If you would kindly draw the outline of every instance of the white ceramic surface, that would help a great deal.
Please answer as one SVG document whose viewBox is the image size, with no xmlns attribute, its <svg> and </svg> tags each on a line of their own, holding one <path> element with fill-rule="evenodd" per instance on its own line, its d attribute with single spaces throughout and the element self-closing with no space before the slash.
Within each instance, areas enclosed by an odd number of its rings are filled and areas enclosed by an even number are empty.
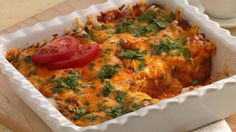
<svg viewBox="0 0 236 132">
<path fill-rule="evenodd" d="M 220 27 L 227 28 L 235 28 L 236 26 L 236 17 L 228 19 L 218 19 L 210 16 L 210 19 L 220 24 L 222 26 Z"/>
<path fill-rule="evenodd" d="M 79 17 L 85 22 L 86 16 L 89 14 L 98 14 L 98 12 L 108 10 L 119 6 L 125 3 L 132 3 L 138 0 L 124 0 L 120 1 L 116 0 L 108 0 L 106 3 L 92 6 L 87 9 L 76 11 L 68 15 L 54 18 L 53 20 L 36 24 L 32 27 L 20 29 L 14 33 L 0 36 L 0 67 L 2 72 L 8 77 L 18 94 L 48 125 L 50 127 L 55 131 L 62 132 L 93 132 L 97 131 L 110 132 L 125 132 L 129 131 L 142 132 L 152 132 L 161 131 L 159 132 L 184 131 L 191 130 L 214 121 L 221 119 L 236 112 L 236 105 L 234 105 L 236 98 L 235 94 L 236 92 L 236 76 L 232 76 L 226 79 L 223 79 L 207 86 L 185 93 L 173 98 L 164 100 L 157 104 L 146 107 L 101 124 L 87 127 L 80 127 L 74 125 L 69 121 L 38 91 L 33 87 L 31 83 L 24 78 L 4 57 L 7 50 L 17 47 L 22 48 L 26 48 L 32 43 L 39 42 L 44 39 L 50 40 L 49 36 L 56 33 L 63 34 L 64 29 L 70 26 L 75 17 Z M 208 38 L 216 43 L 217 51 L 212 61 L 213 65 L 212 76 L 216 76 L 219 72 L 223 72 L 226 68 L 230 70 L 232 74 L 235 73 L 236 59 L 236 38 L 232 37 L 228 31 L 220 28 L 218 24 L 210 20 L 207 16 L 200 13 L 199 12 L 196 7 L 190 6 L 188 5 L 186 0 L 147 0 L 150 2 L 157 2 L 175 10 L 178 7 L 182 8 L 183 15 L 189 22 L 199 26 L 202 32 L 205 33 Z"/>
<path fill-rule="evenodd" d="M 197 7 L 200 13 L 204 13 L 205 11 L 199 0 L 188 0 L 188 3 L 193 6 Z"/>
<path fill-rule="evenodd" d="M 209 16 L 211 20 L 212 20 L 220 24 L 221 27 L 226 28 L 232 28 L 236 27 L 236 17 L 225 19 L 213 18 L 215 17 Z M 192 5 L 198 8 L 201 13 L 204 13 L 205 11 L 204 7 L 202 5 L 199 0 L 188 0 L 190 5 Z"/>
<path fill-rule="evenodd" d="M 236 1 L 234 0 L 200 0 L 200 1 L 204 7 L 207 13 L 216 18 L 231 18 L 236 17 Z"/>
<path fill-rule="evenodd" d="M 218 121 L 203 127 L 193 131 L 191 132 L 232 132 L 232 131 L 229 126 L 226 122 L 225 120 L 222 120 Z"/>
</svg>

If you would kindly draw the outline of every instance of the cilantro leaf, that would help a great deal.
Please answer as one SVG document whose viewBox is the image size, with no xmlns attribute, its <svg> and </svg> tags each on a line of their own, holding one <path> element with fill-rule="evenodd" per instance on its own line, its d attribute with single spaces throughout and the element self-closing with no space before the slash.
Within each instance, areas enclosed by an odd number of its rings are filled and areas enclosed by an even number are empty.
<svg viewBox="0 0 236 132">
<path fill-rule="evenodd" d="M 101 70 L 98 74 L 97 76 L 102 79 L 108 78 L 108 79 L 113 77 L 119 70 L 120 65 L 119 67 L 119 65 L 115 65 L 115 66 L 107 64 L 108 65 L 104 65 Z"/>
<path fill-rule="evenodd" d="M 76 114 L 80 116 L 85 114 L 86 113 L 86 109 L 82 108 L 77 108 L 73 110 Z"/>
<path fill-rule="evenodd" d="M 124 106 L 117 106 L 115 107 L 111 107 L 110 110 L 107 111 L 107 114 L 113 118 L 115 118 L 127 113 L 131 112 L 128 107 Z"/>
<path fill-rule="evenodd" d="M 138 109 L 142 108 L 142 105 L 138 104 L 133 104 L 132 107 L 132 111 L 138 110 Z"/>
<path fill-rule="evenodd" d="M 125 50 L 125 51 L 122 56 L 119 57 L 122 59 L 143 59 L 145 54 L 147 53 L 145 52 L 141 52 L 141 53 L 137 50 Z"/>
<path fill-rule="evenodd" d="M 96 121 L 97 117 L 93 114 L 91 114 L 87 116 L 87 119 L 92 122 Z"/>
<path fill-rule="evenodd" d="M 111 91 L 113 88 L 112 84 L 109 82 L 105 82 L 105 84 L 101 91 L 101 93 L 102 93 L 104 97 L 108 97 L 111 92 Z"/>
<path fill-rule="evenodd" d="M 116 92 L 117 96 L 116 100 L 120 103 L 124 103 L 127 93 L 119 90 Z"/>
<path fill-rule="evenodd" d="M 88 69 L 89 67 L 89 71 L 93 71 L 95 64 L 96 63 L 90 63 Z"/>
<path fill-rule="evenodd" d="M 190 53 L 190 51 L 187 46 L 187 41 L 189 40 L 185 39 L 177 39 L 175 40 L 168 40 L 165 42 L 160 42 L 160 44 L 156 45 L 150 45 L 152 54 L 155 55 L 165 54 L 168 55 L 177 55 L 183 57 L 187 62 L 191 62 Z M 168 52 L 170 51 L 176 51 L 174 52 Z"/>
<path fill-rule="evenodd" d="M 111 51 L 108 47 L 104 52 L 104 54 L 110 54 L 111 52 Z"/>
<path fill-rule="evenodd" d="M 68 87 L 72 89 L 76 88 L 77 85 L 78 87 L 78 83 L 76 78 L 72 77 L 66 77 L 63 82 L 68 86 L 70 86 Z"/>
<path fill-rule="evenodd" d="M 139 70 L 141 71 L 145 69 L 146 63 L 143 59 L 141 62 L 140 60 L 140 63 L 138 67 Z"/>
<path fill-rule="evenodd" d="M 31 56 L 29 55 L 30 56 L 25 56 L 27 57 L 23 58 L 23 61 L 27 64 L 31 64 L 32 62 Z"/>
<path fill-rule="evenodd" d="M 191 84 L 194 85 L 196 85 L 200 82 L 197 80 L 192 80 Z"/>
</svg>

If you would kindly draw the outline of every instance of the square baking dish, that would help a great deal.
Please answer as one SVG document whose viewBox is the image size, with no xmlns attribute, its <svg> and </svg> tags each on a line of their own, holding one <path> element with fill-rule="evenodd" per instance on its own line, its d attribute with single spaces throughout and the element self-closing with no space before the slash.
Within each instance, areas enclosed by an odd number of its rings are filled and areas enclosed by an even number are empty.
<svg viewBox="0 0 236 132">
<path fill-rule="evenodd" d="M 174 11 L 176 8 L 180 8 L 185 19 L 189 21 L 191 24 L 199 26 L 201 32 L 202 32 L 212 41 L 216 44 L 217 50 L 212 61 L 213 66 L 212 71 L 212 78 L 226 78 L 208 85 L 192 91 L 180 94 L 180 95 L 170 99 L 163 100 L 157 104 L 145 107 L 134 112 L 129 113 L 120 117 L 105 122 L 101 124 L 87 127 L 82 127 L 76 126 L 69 121 L 22 75 L 5 59 L 5 55 L 8 50 L 12 48 L 25 48 L 35 43 L 45 39 L 50 40 L 49 36 L 56 33 L 58 34 L 62 34 L 66 28 L 70 27 L 73 20 L 78 17 L 85 23 L 87 15 L 98 15 L 100 12 L 116 8 L 124 4 L 135 3 L 139 0 L 124 0 L 120 1 L 116 0 L 109 0 L 105 3 L 91 6 L 87 9 L 75 11 L 69 15 L 57 17 L 50 21 L 38 23 L 31 27 L 21 29 L 13 33 L 1 36 L 0 37 L 0 67 L 2 72 L 7 76 L 15 90 L 19 95 L 32 110 L 39 115 L 39 116 L 53 131 L 62 132 L 93 132 L 97 131 L 110 132 L 130 131 L 141 132 L 145 131 L 152 132 L 161 131 L 159 132 L 184 131 L 192 130 L 201 126 L 223 118 L 236 112 L 236 105 L 234 105 L 236 98 L 236 67 L 236 38 L 231 36 L 227 30 L 221 29 L 217 23 L 210 21 L 208 17 L 200 13 L 196 8 L 189 5 L 186 0 L 147 0 L 146 2 L 152 3 L 154 2 L 166 6 Z"/>
</svg>

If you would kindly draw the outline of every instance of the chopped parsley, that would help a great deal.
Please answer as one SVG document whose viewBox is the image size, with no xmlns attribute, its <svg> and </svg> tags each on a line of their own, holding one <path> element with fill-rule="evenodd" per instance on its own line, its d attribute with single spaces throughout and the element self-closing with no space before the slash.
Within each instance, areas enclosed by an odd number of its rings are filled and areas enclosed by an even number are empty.
<svg viewBox="0 0 236 132">
<path fill-rule="evenodd" d="M 78 83 L 76 78 L 72 77 L 67 77 L 62 81 L 68 86 L 70 86 L 68 87 L 73 89 L 77 87 L 75 86 L 78 86 Z"/>
<path fill-rule="evenodd" d="M 145 35 L 150 32 L 154 31 L 158 31 L 164 29 L 170 22 L 174 20 L 175 19 L 167 19 L 168 14 L 162 13 L 157 12 L 159 11 L 151 11 L 142 15 L 137 18 L 132 19 L 128 19 L 124 20 L 120 23 L 116 25 L 115 26 L 115 33 L 119 34 L 120 33 L 129 33 L 136 37 L 144 36 Z M 142 23 L 144 22 L 148 25 L 141 25 L 140 22 Z"/>
<path fill-rule="evenodd" d="M 71 118 L 72 121 L 76 121 L 79 120 L 79 116 L 75 115 Z"/>
<path fill-rule="evenodd" d="M 140 21 L 149 22 L 149 25 L 145 28 L 149 27 L 147 28 L 152 29 L 147 31 L 152 31 L 153 29 L 158 30 L 164 29 L 168 24 L 168 22 L 164 21 L 161 20 L 156 18 L 157 14 L 157 12 L 153 11 L 151 11 L 147 13 L 142 15 L 138 18 L 136 18 Z"/>
<path fill-rule="evenodd" d="M 144 70 L 146 66 L 146 62 L 143 60 L 141 60 L 139 65 L 138 68 L 140 71 Z"/>
<path fill-rule="evenodd" d="M 90 63 L 88 69 L 89 67 L 89 71 L 93 71 L 95 64 L 96 63 Z"/>
<path fill-rule="evenodd" d="M 38 74 L 37 73 L 36 71 L 31 71 L 25 76 L 27 77 L 31 77 Z"/>
<path fill-rule="evenodd" d="M 104 58 L 104 62 L 106 63 L 110 61 L 110 59 L 108 58 Z"/>
<path fill-rule="evenodd" d="M 151 12 L 148 12 L 138 17 L 137 19 L 142 22 L 148 22 L 156 18 L 157 14 L 157 12 L 153 11 L 149 11 Z"/>
<path fill-rule="evenodd" d="M 122 103 L 124 103 L 127 93 L 119 90 L 117 92 L 116 90 L 117 97 L 117 99 L 116 97 L 117 102 Z"/>
<path fill-rule="evenodd" d="M 107 79 L 111 78 L 119 71 L 120 65 L 115 65 L 115 66 L 107 64 L 108 65 L 104 65 L 101 70 L 98 74 L 97 76 L 99 76 L 97 77 L 102 79 L 109 78 Z"/>
<path fill-rule="evenodd" d="M 113 117 L 111 118 L 116 118 L 127 113 L 137 110 L 143 107 L 142 105 L 137 104 L 133 104 L 130 109 L 129 107 L 122 105 L 118 105 L 114 107 L 110 107 L 102 106 L 102 104 L 100 104 L 102 108 L 105 108 L 105 113 L 106 111 L 107 115 Z"/>
<path fill-rule="evenodd" d="M 190 54 L 190 50 L 187 48 L 183 48 L 180 52 L 180 56 L 184 57 L 184 58 L 187 62 L 191 62 Z"/>
<path fill-rule="evenodd" d="M 151 50 L 152 54 L 154 54 L 155 56 L 155 54 L 159 55 L 160 54 L 165 53 L 165 54 L 169 52 L 170 48 L 171 47 L 167 44 L 163 42 L 159 43 L 161 44 L 155 45 L 151 45 Z"/>
<path fill-rule="evenodd" d="M 60 93 L 61 91 L 62 90 L 58 87 L 53 87 L 52 90 L 53 93 Z"/>
<path fill-rule="evenodd" d="M 191 84 L 194 85 L 196 85 L 200 82 L 197 80 L 192 80 Z"/>
<path fill-rule="evenodd" d="M 137 50 L 125 50 L 122 56 L 119 57 L 122 59 L 143 59 L 146 54 L 146 51 L 140 52 Z"/>
<path fill-rule="evenodd" d="M 138 110 L 138 109 L 142 108 L 142 105 L 138 104 L 133 104 L 132 107 L 132 111 Z"/>
<path fill-rule="evenodd" d="M 92 40 L 93 41 L 97 42 L 97 40 L 94 34 L 94 31 L 92 30 L 88 30 L 88 32 L 87 33 L 89 34 L 87 34 L 88 38 Z"/>
<path fill-rule="evenodd" d="M 176 45 L 183 46 L 187 45 L 188 41 L 188 39 L 186 38 L 181 38 L 183 39 L 178 39 L 172 40 L 174 44 L 175 43 Z"/>
<path fill-rule="evenodd" d="M 102 93 L 104 97 L 108 97 L 110 95 L 111 91 L 113 88 L 112 84 L 109 82 L 105 82 L 105 84 L 101 91 L 101 93 Z"/>
<path fill-rule="evenodd" d="M 64 87 L 62 88 L 69 88 L 67 89 L 71 88 L 63 81 L 58 79 L 53 81 L 57 84 L 56 85 L 55 87 L 60 88 Z"/>
<path fill-rule="evenodd" d="M 87 116 L 87 119 L 92 122 L 96 121 L 97 117 L 93 114 L 91 114 Z"/>
<path fill-rule="evenodd" d="M 176 20 L 176 16 L 174 12 L 172 12 L 169 14 L 168 15 L 164 12 L 160 10 L 158 10 L 157 13 L 158 16 L 161 16 L 164 21 L 171 22 L 174 20 Z"/>
<path fill-rule="evenodd" d="M 155 23 L 157 27 L 156 28 L 160 30 L 165 28 L 168 24 L 167 22 L 160 21 L 156 19 L 154 19 L 152 24 Z"/>
<path fill-rule="evenodd" d="M 111 52 L 111 51 L 108 47 L 104 52 L 104 54 L 110 54 Z"/>
<path fill-rule="evenodd" d="M 23 61 L 27 64 L 31 64 L 32 63 L 32 59 L 30 55 L 28 57 L 27 55 L 24 59 L 23 57 Z"/>
<path fill-rule="evenodd" d="M 128 107 L 124 106 L 117 106 L 115 107 L 111 107 L 110 110 L 109 109 L 106 113 L 113 118 L 115 118 L 127 113 L 131 112 Z"/>
<path fill-rule="evenodd" d="M 186 39 L 181 39 L 183 40 L 178 39 L 176 40 L 168 40 L 165 42 L 161 41 L 160 44 L 156 45 L 150 45 L 151 47 L 151 51 L 153 55 L 158 55 L 163 54 L 175 56 L 180 56 L 184 57 L 184 58 L 187 62 L 191 62 L 190 53 L 190 52 L 186 45 L 187 43 Z"/>
<path fill-rule="evenodd" d="M 81 79 L 81 75 L 77 72 L 73 70 L 70 70 L 68 73 L 72 75 L 74 78 L 78 78 Z"/>
<path fill-rule="evenodd" d="M 82 108 L 77 108 L 73 110 L 77 115 L 81 116 L 85 114 L 86 113 L 86 109 Z"/>
<path fill-rule="evenodd" d="M 137 24 L 125 24 L 125 22 L 121 23 L 117 25 L 116 24 L 116 29 L 115 33 L 119 34 L 124 33 L 134 34 L 133 35 L 133 36 L 138 37 L 145 35 L 146 31 L 145 27 L 143 26 L 141 26 Z"/>
<path fill-rule="evenodd" d="M 76 87 L 77 87 L 79 83 L 77 82 L 77 78 L 74 76 L 67 76 L 69 77 L 64 77 L 56 79 L 49 79 L 48 82 L 51 83 L 49 82 L 53 82 L 55 83 L 55 87 L 53 88 L 52 89 L 53 93 L 57 93 L 61 91 L 60 89 L 62 88 L 67 89 L 71 89 L 78 93 L 79 93 L 79 89 L 76 89 Z"/>
</svg>

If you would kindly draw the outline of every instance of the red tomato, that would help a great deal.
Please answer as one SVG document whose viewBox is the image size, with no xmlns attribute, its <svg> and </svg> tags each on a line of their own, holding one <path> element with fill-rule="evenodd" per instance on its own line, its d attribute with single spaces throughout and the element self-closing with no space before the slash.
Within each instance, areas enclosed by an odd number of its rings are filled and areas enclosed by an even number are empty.
<svg viewBox="0 0 236 132">
<path fill-rule="evenodd" d="M 73 56 L 77 49 L 78 41 L 75 37 L 68 35 L 64 36 L 61 36 L 56 38 L 47 44 L 42 47 L 36 52 L 32 55 L 32 59 L 34 63 L 42 64 L 55 62 L 57 61 L 66 59 L 71 57 L 72 56 Z"/>
<path fill-rule="evenodd" d="M 96 43 L 90 43 L 86 45 L 79 45 L 78 48 L 77 52 L 70 58 L 65 60 L 59 61 L 52 63 L 47 64 L 47 67 L 50 69 L 55 69 L 53 70 L 60 69 L 71 68 L 78 67 L 82 67 L 89 64 L 92 61 L 99 55 L 99 45 Z"/>
</svg>

